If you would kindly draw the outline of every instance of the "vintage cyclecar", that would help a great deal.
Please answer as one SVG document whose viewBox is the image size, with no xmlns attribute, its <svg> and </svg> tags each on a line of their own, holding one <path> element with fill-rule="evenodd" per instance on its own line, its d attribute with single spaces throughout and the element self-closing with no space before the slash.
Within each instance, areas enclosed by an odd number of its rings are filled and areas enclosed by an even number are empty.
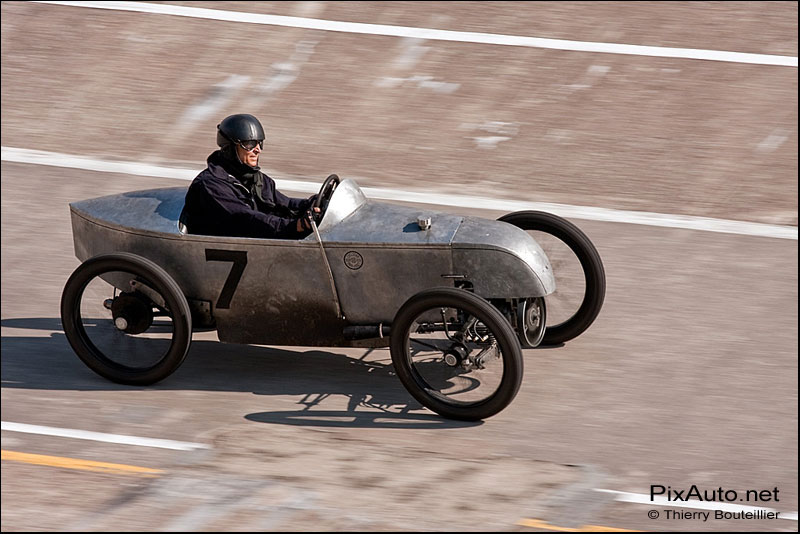
<svg viewBox="0 0 800 534">
<path fill-rule="evenodd" d="M 179 367 L 188 353 L 194 327 L 215 328 L 221 342 L 286 346 L 389 347 L 395 372 L 411 394 L 423 405 L 447 418 L 478 420 L 496 414 L 511 402 L 520 387 L 523 371 L 522 348 L 564 343 L 585 331 L 597 317 L 604 299 L 605 277 L 602 262 L 593 244 L 575 225 L 553 214 L 529 211 L 509 214 L 496 221 L 368 200 L 355 182 L 332 175 L 325 180 L 315 203 L 321 210 L 314 218 L 313 233 L 301 240 L 265 239 L 195 235 L 179 221 L 187 187 L 138 191 L 77 202 L 70 204 L 75 252 L 81 263 L 68 280 L 62 295 L 61 316 L 67 338 L 78 356 L 97 374 L 121 384 L 149 385 L 167 377 Z M 539 242 L 548 238 L 572 255 L 575 290 L 556 289 L 554 267 Z M 547 319 L 553 303 L 561 317 Z"/>
</svg>

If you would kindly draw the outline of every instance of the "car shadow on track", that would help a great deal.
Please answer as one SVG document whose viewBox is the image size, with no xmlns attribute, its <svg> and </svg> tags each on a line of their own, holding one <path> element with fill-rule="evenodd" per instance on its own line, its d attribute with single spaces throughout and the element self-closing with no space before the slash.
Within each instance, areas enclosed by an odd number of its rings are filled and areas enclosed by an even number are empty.
<svg viewBox="0 0 800 534">
<path fill-rule="evenodd" d="M 437 415 L 428 413 L 413 413 L 406 411 L 398 412 L 337 411 L 331 410 L 301 410 L 295 411 L 262 412 L 246 415 L 246 419 L 256 422 L 297 426 L 360 428 L 387 428 L 422 429 L 471 427 L 481 425 L 483 421 L 472 422 L 449 420 Z"/>
<path fill-rule="evenodd" d="M 452 428 L 482 424 L 451 421 L 430 413 L 411 413 L 423 409 L 408 393 L 395 375 L 388 350 L 359 349 L 355 356 L 345 354 L 337 349 L 301 348 L 290 350 L 262 346 L 230 344 L 206 340 L 194 340 L 184 363 L 173 375 L 152 386 L 129 386 L 113 383 L 97 375 L 85 366 L 72 350 L 63 332 L 60 320 L 56 318 L 2 319 L 2 328 L 39 331 L 40 335 L 16 337 L 4 332 L 2 339 L 2 388 L 97 391 L 184 390 L 250 392 L 260 395 L 299 396 L 302 408 L 296 411 L 261 412 L 246 415 L 250 421 L 275 424 L 339 427 L 417 428 Z M 344 396 L 348 398 L 348 409 L 341 411 L 319 410 L 321 403 L 330 396 Z"/>
</svg>

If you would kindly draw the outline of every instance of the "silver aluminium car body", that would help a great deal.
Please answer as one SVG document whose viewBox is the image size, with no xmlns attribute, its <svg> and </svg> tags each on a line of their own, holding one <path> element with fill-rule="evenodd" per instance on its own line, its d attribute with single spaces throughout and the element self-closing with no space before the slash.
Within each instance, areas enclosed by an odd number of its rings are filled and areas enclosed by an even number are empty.
<svg viewBox="0 0 800 534">
<path fill-rule="evenodd" d="M 555 280 L 547 257 L 531 235 L 506 222 L 454 215 L 368 200 L 353 180 L 343 180 L 335 190 L 318 230 L 300 241 L 195 235 L 181 233 L 178 221 L 187 188 L 179 187 L 132 192 L 70 203 L 76 257 L 82 261 L 97 255 L 125 251 L 150 259 L 165 270 L 179 285 L 197 318 L 216 326 L 220 341 L 255 344 L 321 346 L 378 346 L 388 344 L 388 339 L 352 340 L 343 335 L 345 328 L 357 325 L 390 325 L 398 309 L 412 296 L 426 289 L 438 287 L 466 287 L 485 299 L 519 299 L 545 296 L 555 291 Z"/>
</svg>

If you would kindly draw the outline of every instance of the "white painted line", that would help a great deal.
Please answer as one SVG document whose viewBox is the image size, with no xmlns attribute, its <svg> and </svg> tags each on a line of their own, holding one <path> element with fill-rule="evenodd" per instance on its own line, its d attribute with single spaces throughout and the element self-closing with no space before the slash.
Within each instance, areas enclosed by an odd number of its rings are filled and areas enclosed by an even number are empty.
<svg viewBox="0 0 800 534">
<path fill-rule="evenodd" d="M 619 210 L 595 207 L 550 203 L 508 200 L 460 195 L 364 187 L 363 191 L 367 197 L 376 199 L 508 212 L 527 210 L 545 211 L 567 218 L 684 229 L 794 240 L 798 240 L 798 228 L 794 226 L 784 226 L 750 222 L 648 212 Z M 94 171 L 191 180 L 205 167 L 193 169 L 168 167 L 133 162 L 100 160 L 88 157 L 2 146 L 2 161 L 81 169 Z M 276 180 L 276 185 L 283 190 L 315 194 L 319 188 L 319 183 L 293 180 Z"/>
<path fill-rule="evenodd" d="M 634 55 L 769 65 L 798 67 L 797 57 L 685 48 L 674 48 L 595 42 L 589 42 L 483 33 L 336 21 L 297 17 L 261 14 L 182 6 L 178 5 L 135 2 L 91 1 L 42 1 L 37 3 L 90 8 L 170 15 L 226 21 L 362 34 L 403 37 L 422 39 L 551 49 L 571 51 Z"/>
<path fill-rule="evenodd" d="M 16 423 L 3 421 L 0 428 L 4 431 L 8 431 L 80 439 L 129 445 L 188 451 L 199 449 L 208 449 L 212 447 L 205 444 L 150 438 L 94 432 L 89 431 Z"/>
<path fill-rule="evenodd" d="M 206 167 L 204 165 L 196 169 L 166 167 L 137 162 L 102 160 L 90 157 L 51 152 L 2 146 L 2 161 L 71 168 L 101 172 L 127 174 L 152 177 L 158 177 L 191 180 Z"/>
<path fill-rule="evenodd" d="M 732 512 L 755 512 L 759 511 L 770 512 L 777 512 L 779 511 L 771 508 L 741 505 L 719 502 L 695 501 L 669 501 L 666 497 L 660 496 L 656 496 L 651 499 L 649 495 L 645 494 L 630 493 L 605 489 L 595 489 L 595 491 L 614 495 L 615 501 L 656 506 L 661 506 L 696 509 Z M 782 519 L 797 521 L 797 511 L 792 512 L 780 512 L 779 518 Z"/>
</svg>

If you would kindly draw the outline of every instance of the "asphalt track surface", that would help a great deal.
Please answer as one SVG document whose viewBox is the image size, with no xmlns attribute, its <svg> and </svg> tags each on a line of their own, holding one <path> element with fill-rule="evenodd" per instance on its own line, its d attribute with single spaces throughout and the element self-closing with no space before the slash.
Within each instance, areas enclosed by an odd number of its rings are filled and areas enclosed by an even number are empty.
<svg viewBox="0 0 800 534">
<path fill-rule="evenodd" d="M 96 196 L 180 184 L 174 180 L 2 162 L 2 421 L 204 444 L 210 448 L 185 451 L 2 430 L 2 530 L 532 530 L 518 522 L 535 517 L 542 528 L 590 525 L 643 530 L 797 530 L 796 520 L 666 519 L 667 507 L 619 502 L 599 488 L 646 495 L 653 483 L 675 488 L 779 490 L 778 501 L 759 504 L 786 513 L 797 511 L 797 241 L 575 219 L 600 250 L 608 277 L 607 304 L 589 331 L 561 348 L 525 350 L 525 381 L 508 409 L 480 424 L 457 424 L 417 407 L 391 371 L 388 352 L 224 345 L 210 332 L 196 334 L 186 363 L 169 379 L 148 388 L 119 387 L 93 374 L 72 353 L 61 329 L 58 307 L 63 284 L 76 265 L 67 203 Z M 415 43 L 432 49 L 410 53 L 391 40 L 280 29 L 270 33 L 263 73 L 280 57 L 301 64 L 299 41 L 319 40 L 301 75 L 254 114 L 276 113 L 268 168 L 275 177 L 321 177 L 334 170 L 367 185 L 445 190 L 493 192 L 502 197 L 797 225 L 797 68 L 685 63 L 657 59 L 601 58 L 535 50 L 536 66 L 568 85 L 600 63 L 628 77 L 576 101 L 550 83 L 529 81 L 549 107 L 514 97 L 496 73 L 525 78 L 521 58 L 476 46 L 463 56 L 451 45 Z M 2 145 L 112 158 L 201 167 L 210 143 L 146 135 L 176 123 L 190 105 L 236 69 L 213 75 L 204 67 L 229 54 L 227 37 L 201 49 L 190 37 L 213 22 L 163 21 L 154 15 L 131 22 L 114 13 L 82 14 L 82 9 L 3 2 Z M 620 5 L 603 4 L 588 18 L 538 4 L 541 36 L 591 40 L 616 31 L 615 41 L 797 55 L 796 4 L 771 4 L 754 12 L 744 4 L 732 4 L 728 30 L 699 31 L 714 5 L 681 6 L 682 13 L 664 13 L 649 42 L 634 9 L 623 18 Z M 261 12 L 346 20 L 524 34 L 517 4 L 491 4 L 489 11 L 408 8 L 404 3 L 354 10 L 350 4 L 264 3 Z M 472 93 L 445 110 L 431 98 L 444 96 L 423 85 L 367 98 L 385 87 L 359 83 L 358 72 L 374 83 L 381 53 L 420 60 L 402 76 L 429 76 Z M 5 451 L 157 469 L 154 476 L 37 465 Z M 194 55 L 167 54 L 169 60 L 132 63 L 159 28 L 163 43 L 197 51 Z M 630 95 L 676 106 L 657 123 L 636 122 L 649 107 Z M 488 135 L 509 138 L 485 149 L 463 123 L 505 129 Z M 183 75 L 181 103 L 169 90 L 163 63 Z M 525 166 L 559 170 L 529 189 Z M 668 170 L 661 166 L 673 152 L 656 150 L 659 139 L 686 157 Z M 445 211 L 495 218 L 503 213 L 470 208 L 441 207 Z M 140 91 L 150 108 L 132 98 L 134 73 L 126 65 L 137 64 Z M 224 114 L 248 100 L 244 89 L 216 111 Z M 698 27 L 681 34 L 666 30 L 688 16 Z M 681 82 L 644 84 L 648 76 L 680 74 Z M 427 58 L 443 49 L 460 63 L 448 65 Z M 105 53 L 117 37 L 127 43 L 112 61 Z M 335 109 L 340 92 L 354 95 L 347 110 Z M 102 95 L 86 90 L 115 72 Z M 734 33 L 762 36 L 742 49 Z M 328 56 L 336 57 L 344 77 L 335 81 Z M 85 48 L 79 53 L 68 45 L 82 30 Z M 213 131 L 215 117 L 207 117 L 196 128 Z M 40 34 L 65 47 L 34 43 Z M 552 142 L 533 155 L 523 149 Z M 609 138 L 589 151 L 585 142 Z M 467 85 L 465 69 L 481 88 Z M 590 105 L 607 100 L 606 113 Z"/>
</svg>

